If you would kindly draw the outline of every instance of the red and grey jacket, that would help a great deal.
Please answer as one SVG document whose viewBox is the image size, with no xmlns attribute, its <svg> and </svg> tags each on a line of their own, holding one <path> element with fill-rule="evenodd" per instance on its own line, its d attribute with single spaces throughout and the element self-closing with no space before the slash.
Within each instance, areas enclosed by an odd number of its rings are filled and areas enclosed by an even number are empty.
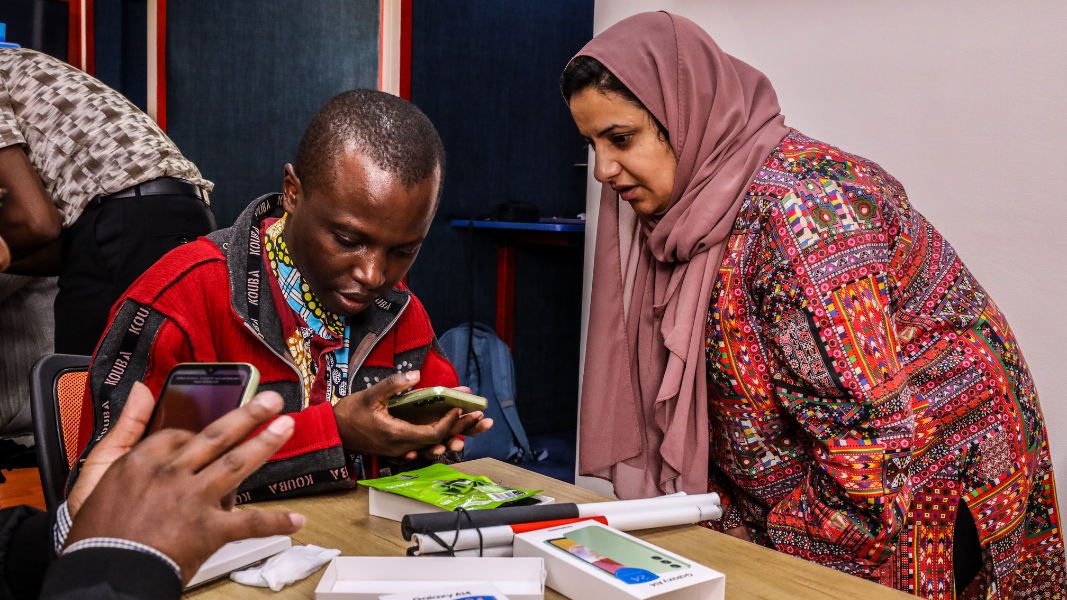
<svg viewBox="0 0 1067 600">
<path fill-rule="evenodd" d="M 170 368 L 181 362 L 246 362 L 255 365 L 261 373 L 259 391 L 277 391 L 284 399 L 284 411 L 295 418 L 295 433 L 286 445 L 240 486 L 239 503 L 354 486 L 330 401 L 305 405 L 302 378 L 287 348 L 277 307 L 286 305 L 267 277 L 260 236 L 261 220 L 283 215 L 278 193 L 261 197 L 245 209 L 234 225 L 171 251 L 138 279 L 112 308 L 110 323 L 92 358 L 82 410 L 78 444 L 82 454 L 68 481 L 68 490 L 88 452 L 109 430 L 121 412 L 134 381 L 143 381 L 157 397 Z M 352 348 L 348 370 L 350 391 L 360 390 L 398 371 L 421 369 L 420 386 L 459 386 L 456 372 L 436 340 L 426 311 L 410 291 L 399 285 L 349 320 Z"/>
</svg>

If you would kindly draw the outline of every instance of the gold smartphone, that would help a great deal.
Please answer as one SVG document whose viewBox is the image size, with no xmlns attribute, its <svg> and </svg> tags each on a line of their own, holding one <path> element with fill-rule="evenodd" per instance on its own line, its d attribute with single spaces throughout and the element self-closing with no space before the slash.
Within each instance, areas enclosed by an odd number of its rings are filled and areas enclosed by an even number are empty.
<svg viewBox="0 0 1067 600">
<path fill-rule="evenodd" d="M 253 365 L 245 363 L 180 363 L 171 370 L 165 381 L 145 432 L 145 437 L 163 428 L 176 428 L 198 433 L 218 418 L 250 401 L 256 392 L 260 376 L 259 372 Z"/>
<path fill-rule="evenodd" d="M 454 408 L 460 408 L 465 413 L 484 410 L 488 404 L 485 398 L 442 386 L 437 386 L 418 390 L 408 394 L 392 398 L 388 402 L 388 408 L 391 415 L 400 419 L 411 422 L 426 423 L 438 420 Z"/>
</svg>

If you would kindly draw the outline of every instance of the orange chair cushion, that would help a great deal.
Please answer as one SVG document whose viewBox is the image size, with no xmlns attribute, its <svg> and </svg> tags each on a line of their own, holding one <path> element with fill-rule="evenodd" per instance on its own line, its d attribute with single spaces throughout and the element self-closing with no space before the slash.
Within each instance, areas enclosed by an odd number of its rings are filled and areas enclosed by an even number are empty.
<svg viewBox="0 0 1067 600">
<path fill-rule="evenodd" d="M 61 442 L 65 449 L 68 464 L 68 468 L 72 468 L 78 457 L 78 432 L 84 391 L 86 383 L 87 371 L 70 371 L 60 375 L 56 384 L 56 390 L 62 434 Z"/>
</svg>

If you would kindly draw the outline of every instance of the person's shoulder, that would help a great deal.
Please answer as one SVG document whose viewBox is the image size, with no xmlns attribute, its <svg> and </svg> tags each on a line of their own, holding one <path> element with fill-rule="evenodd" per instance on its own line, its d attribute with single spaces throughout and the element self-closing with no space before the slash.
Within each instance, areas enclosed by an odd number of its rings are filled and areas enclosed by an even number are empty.
<svg viewBox="0 0 1067 600">
<path fill-rule="evenodd" d="M 783 141 L 771 161 L 781 180 L 772 196 L 770 210 L 778 216 L 771 220 L 778 225 L 766 230 L 767 235 L 784 236 L 803 254 L 820 251 L 828 244 L 858 235 L 873 236 L 872 243 L 884 242 L 886 225 L 901 208 L 901 202 L 907 203 L 901 186 L 876 163 L 827 143 L 806 136 L 794 130 Z"/>
<path fill-rule="evenodd" d="M 857 154 L 851 153 L 831 144 L 808 137 L 793 129 L 779 146 L 777 154 L 772 158 L 782 172 L 786 173 L 792 182 L 794 190 L 811 188 L 810 182 L 835 182 L 839 187 L 863 188 L 879 193 L 897 193 L 902 191 L 899 182 L 876 162 Z"/>
<path fill-rule="evenodd" d="M 1 48 L 0 53 L 0 70 L 9 86 L 20 85 L 19 81 L 27 82 L 25 78 L 32 78 L 31 83 L 35 85 L 50 85 L 73 78 L 78 79 L 89 77 L 82 71 L 73 67 L 67 63 L 42 52 L 27 48 Z"/>
<path fill-rule="evenodd" d="M 209 292 L 220 285 L 224 285 L 228 298 L 229 279 L 225 256 L 219 248 L 209 239 L 202 237 L 194 241 L 179 246 L 165 255 L 136 280 L 127 292 L 128 297 L 143 303 L 150 304 L 158 302 L 168 291 L 197 287 Z"/>
<path fill-rule="evenodd" d="M 396 290 L 409 294 L 408 303 L 394 327 L 396 352 L 400 352 L 414 348 L 424 346 L 432 343 L 434 336 L 434 330 L 428 314 L 424 306 L 414 293 L 402 284 L 398 284 Z"/>
<path fill-rule="evenodd" d="M 0 48 L 0 64 L 7 66 L 19 66 L 21 71 L 25 71 L 28 69 L 45 67 L 62 70 L 74 69 L 66 63 L 47 54 L 33 49 L 21 48 Z"/>
</svg>

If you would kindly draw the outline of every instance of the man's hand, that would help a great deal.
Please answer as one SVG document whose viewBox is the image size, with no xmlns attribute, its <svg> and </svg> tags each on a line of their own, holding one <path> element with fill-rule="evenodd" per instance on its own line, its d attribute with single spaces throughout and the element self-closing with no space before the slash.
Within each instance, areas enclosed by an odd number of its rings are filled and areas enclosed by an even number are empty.
<svg viewBox="0 0 1067 600">
<path fill-rule="evenodd" d="M 492 419 L 484 418 L 480 411 L 464 414 L 457 407 L 434 423 L 417 425 L 392 417 L 388 412 L 388 402 L 389 398 L 416 385 L 421 377 L 417 370 L 404 373 L 397 373 L 369 388 L 346 396 L 334 405 L 334 411 L 341 439 L 345 448 L 353 452 L 391 457 L 402 457 L 409 460 L 417 457 L 419 449 L 428 455 L 441 455 L 447 450 L 461 451 L 465 442 L 457 436 L 474 436 L 492 427 Z"/>
<path fill-rule="evenodd" d="M 21 144 L 0 148 L 0 188 L 5 188 L 8 193 L 0 209 L 0 233 L 5 239 L 12 255 L 12 261 L 31 255 L 45 245 L 59 238 L 62 232 L 62 219 Z"/>
<path fill-rule="evenodd" d="M 86 499 L 90 496 L 103 475 L 114 462 L 123 456 L 136 444 L 140 441 L 152 413 L 155 402 L 150 390 L 143 383 L 135 382 L 125 406 L 116 425 L 96 446 L 83 464 L 77 481 L 71 491 L 67 501 L 71 519 L 75 517 Z"/>
<path fill-rule="evenodd" d="M 231 541 L 297 532 L 305 521 L 300 514 L 252 510 L 231 512 L 226 510 L 233 492 L 246 477 L 262 464 L 292 436 L 294 423 L 291 416 L 281 416 L 245 443 L 238 444 L 280 411 L 283 405 L 281 397 L 272 392 L 263 392 L 247 405 L 220 418 L 197 435 L 182 430 L 168 429 L 156 433 L 137 445 L 111 465 L 79 510 L 67 540 L 67 546 L 83 539 L 102 537 L 116 538 L 141 543 L 160 551 L 179 565 L 183 583 L 187 583 L 206 560 L 223 545 Z"/>
<path fill-rule="evenodd" d="M 461 451 L 465 447 L 464 438 L 477 435 L 491 428 L 494 420 L 490 418 L 481 418 L 471 423 L 466 422 L 461 418 L 453 428 L 446 440 L 432 447 L 425 448 L 419 452 L 425 458 L 431 458 L 441 455 L 447 450 L 455 452 Z M 464 385 L 452 389 L 471 394 L 472 389 Z M 479 412 L 470 414 L 483 414 Z"/>
<path fill-rule="evenodd" d="M 62 256 L 63 238 L 61 237 L 33 253 L 12 263 L 8 267 L 7 272 L 18 275 L 44 277 L 60 275 L 62 265 Z"/>
</svg>

